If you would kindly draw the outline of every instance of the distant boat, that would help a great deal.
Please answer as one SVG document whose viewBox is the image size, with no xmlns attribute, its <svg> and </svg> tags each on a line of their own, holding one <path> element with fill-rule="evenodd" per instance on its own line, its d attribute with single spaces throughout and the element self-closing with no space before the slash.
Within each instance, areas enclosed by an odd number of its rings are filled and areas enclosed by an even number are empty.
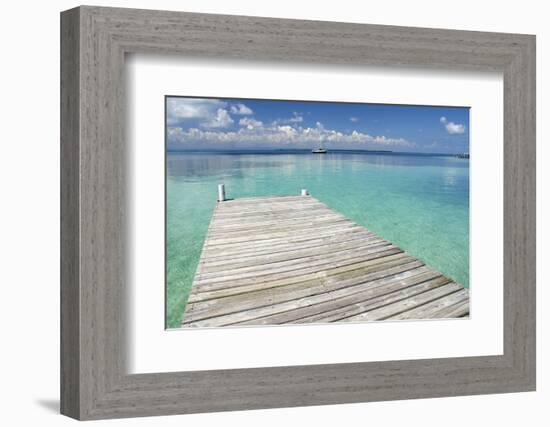
<svg viewBox="0 0 550 427">
<path fill-rule="evenodd" d="M 464 159 L 468 159 L 470 158 L 469 153 L 462 153 L 464 154 L 460 154 L 456 155 L 457 158 Z"/>
<path fill-rule="evenodd" d="M 315 149 L 312 150 L 312 153 L 317 154 L 326 154 L 327 152 L 327 151 L 323 146 L 323 139 L 321 136 L 320 140 L 320 144 L 319 148 Z"/>
</svg>

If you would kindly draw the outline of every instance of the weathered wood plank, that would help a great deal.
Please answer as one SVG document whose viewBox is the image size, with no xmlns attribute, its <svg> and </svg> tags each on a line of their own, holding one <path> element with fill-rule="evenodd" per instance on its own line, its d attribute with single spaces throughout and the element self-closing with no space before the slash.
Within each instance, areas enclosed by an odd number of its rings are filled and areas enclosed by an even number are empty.
<svg viewBox="0 0 550 427">
<path fill-rule="evenodd" d="M 236 221 L 226 220 L 220 220 L 216 217 L 216 227 L 215 232 L 232 232 L 255 229 L 257 228 L 274 226 L 276 227 L 281 225 L 281 219 L 284 219 L 285 223 L 294 224 L 298 223 L 319 222 L 319 220 L 332 219 L 342 219 L 341 215 L 335 213 L 315 212 L 308 212 L 308 214 L 296 215 L 287 215 L 283 217 L 276 217 L 260 218 L 254 221 L 250 220 L 245 222 L 241 220 Z"/>
<path fill-rule="evenodd" d="M 358 298 L 350 303 L 344 300 L 342 305 L 339 300 L 332 304 L 328 305 L 327 310 L 311 316 L 297 319 L 296 323 L 300 323 L 323 322 L 323 323 L 341 321 L 393 303 L 398 303 L 411 297 L 441 286 L 449 282 L 449 279 L 434 271 L 430 271 L 421 275 L 412 277 L 377 290 L 371 298 L 362 298 Z"/>
<path fill-rule="evenodd" d="M 217 234 L 240 233 L 246 232 L 250 230 L 258 231 L 266 228 L 273 229 L 277 229 L 281 227 L 281 225 L 298 226 L 318 225 L 333 221 L 334 222 L 339 222 L 341 221 L 350 222 L 350 221 L 338 215 L 333 214 L 325 215 L 323 212 L 318 214 L 314 213 L 307 216 L 296 216 L 288 217 L 283 220 L 279 218 L 263 218 L 252 221 L 239 221 L 237 224 L 216 220 L 216 229 L 212 231 Z"/>
<path fill-rule="evenodd" d="M 423 266 L 421 262 L 400 253 L 400 258 L 394 258 L 388 261 L 375 260 L 375 262 L 355 264 L 328 270 L 322 274 L 313 273 L 294 275 L 276 280 L 267 280 L 255 283 L 227 286 L 217 284 L 200 286 L 193 290 L 189 298 L 189 302 L 194 303 L 222 298 L 229 296 L 251 292 L 267 290 L 274 288 L 284 287 L 286 292 L 290 292 L 295 288 L 322 286 L 325 291 L 333 290 L 345 286 L 351 286 Z"/>
<path fill-rule="evenodd" d="M 355 260 L 359 261 L 363 256 L 391 250 L 401 251 L 400 249 L 386 241 L 378 241 L 358 247 L 347 248 L 339 251 L 315 253 L 302 257 L 294 258 L 276 261 L 277 260 L 268 260 L 262 263 L 244 266 L 234 266 L 219 270 L 209 272 L 205 272 L 197 277 L 197 282 L 203 283 L 211 281 L 226 281 L 265 274 L 269 274 L 302 268 L 307 268 L 312 266 L 329 264 L 351 260 Z"/>
<path fill-rule="evenodd" d="M 465 298 L 459 302 L 442 309 L 434 313 L 433 316 L 434 319 L 443 318 L 449 318 L 464 317 L 470 314 L 470 309 L 469 298 Z"/>
<path fill-rule="evenodd" d="M 272 280 L 272 276 L 265 276 L 257 281 L 249 281 L 241 283 L 227 283 L 197 286 L 193 289 L 189 298 L 190 303 L 223 297 L 235 294 L 255 291 L 284 286 L 309 286 L 315 284 L 323 284 L 326 288 L 334 282 L 350 285 L 346 280 L 353 279 L 360 281 L 382 277 L 392 274 L 395 268 L 410 269 L 412 263 L 418 263 L 417 267 L 422 266 L 421 262 L 402 253 L 388 257 L 347 265 L 318 273 L 317 268 L 309 269 L 305 271 L 293 271 L 281 276 L 276 280 Z"/>
<path fill-rule="evenodd" d="M 232 250 L 227 249 L 222 252 L 216 252 L 213 248 L 202 253 L 206 253 L 210 264 L 228 260 L 241 259 L 251 256 L 259 256 L 267 254 L 277 254 L 281 252 L 302 250 L 317 247 L 326 247 L 332 245 L 338 246 L 356 242 L 365 241 L 377 236 L 372 233 L 360 230 L 335 235 L 329 235 L 322 237 L 317 237 L 298 239 L 291 241 L 284 241 L 280 243 L 269 244 L 248 248 L 239 248 L 238 246 Z"/>
<path fill-rule="evenodd" d="M 375 296 L 376 291 L 381 293 L 388 292 L 384 286 L 396 282 L 401 283 L 405 286 L 409 286 L 410 282 L 405 283 L 405 279 L 415 277 L 418 282 L 426 278 L 422 275 L 429 271 L 428 267 L 423 267 L 416 263 L 420 267 L 391 274 L 381 279 L 365 281 L 360 278 L 356 279 L 357 284 L 348 283 L 344 286 L 327 288 L 325 292 L 313 296 L 271 305 L 218 317 L 200 322 L 196 322 L 196 326 L 221 326 L 235 324 L 266 324 L 279 324 L 286 323 L 312 315 L 326 312 L 329 304 L 336 304 L 345 305 L 356 301 L 360 298 L 367 298 Z"/>
<path fill-rule="evenodd" d="M 307 211 L 315 210 L 324 211 L 326 212 L 328 208 L 324 207 L 317 203 L 301 203 L 292 204 L 279 204 L 276 206 L 269 205 L 261 206 L 257 206 L 253 208 L 245 208 L 247 207 L 231 209 L 225 208 L 216 212 L 216 216 L 219 218 L 232 218 L 258 216 L 258 217 L 282 214 L 290 214 Z"/>
<path fill-rule="evenodd" d="M 391 317 L 388 319 L 396 320 L 433 318 L 435 314 L 448 307 L 465 300 L 468 296 L 468 290 L 463 288 L 457 292 L 435 300 L 415 308 Z"/>
<path fill-rule="evenodd" d="M 387 264 L 385 263 L 354 271 L 357 274 L 348 279 L 345 275 L 336 274 L 331 276 L 326 276 L 313 274 L 311 279 L 306 281 L 297 281 L 293 278 L 275 283 L 268 283 L 257 286 L 253 289 L 240 287 L 213 292 L 208 294 L 201 293 L 190 295 L 191 304 L 184 317 L 184 322 L 189 322 L 202 318 L 212 317 L 216 315 L 226 314 L 296 299 L 330 291 L 388 276 Z M 411 268 L 409 263 L 403 265 L 403 270 Z M 409 261 L 415 261 L 411 257 Z"/>
<path fill-rule="evenodd" d="M 260 238 L 265 236 L 269 236 L 275 233 L 280 233 L 291 234 L 296 231 L 309 232 L 314 232 L 321 227 L 343 225 L 353 225 L 353 223 L 344 218 L 333 217 L 304 221 L 298 221 L 294 222 L 290 221 L 281 222 L 277 225 L 260 226 L 238 230 L 215 230 L 210 237 L 211 240 L 222 239 L 245 237 L 250 237 L 250 233 L 253 232 L 255 237 Z"/>
<path fill-rule="evenodd" d="M 410 298 L 406 298 L 377 309 L 342 319 L 344 321 L 361 321 L 384 320 L 398 315 L 419 306 L 436 300 L 463 289 L 462 286 L 455 283 L 449 283 L 449 284 L 442 286 L 430 291 L 425 292 Z"/>
<path fill-rule="evenodd" d="M 329 290 L 336 289 L 341 289 L 348 286 L 349 284 L 333 278 L 329 286 L 322 280 L 316 283 L 299 283 L 291 285 L 287 287 L 277 287 L 259 290 L 252 292 L 240 293 L 233 295 L 197 302 L 192 307 L 186 320 L 189 322 L 237 312 L 277 303 L 295 300 L 302 298 L 325 293 Z M 361 283 L 365 279 L 356 278 L 354 283 Z M 384 275 L 383 269 L 380 275 Z"/>
<path fill-rule="evenodd" d="M 263 273 L 254 272 L 215 277 L 197 278 L 194 283 L 200 286 L 208 284 L 223 283 L 256 283 L 263 278 L 269 277 L 270 281 L 279 278 L 286 277 L 287 273 L 302 275 L 304 271 L 318 274 L 324 271 L 355 264 L 359 264 L 365 261 L 377 260 L 401 253 L 402 250 L 394 246 L 380 246 L 367 251 L 363 254 L 355 256 L 351 253 L 349 257 L 342 258 L 335 261 L 331 258 L 328 262 L 324 257 L 308 263 L 303 263 L 296 265 L 287 266 L 262 272 Z"/>
<path fill-rule="evenodd" d="M 376 320 L 388 318 L 394 319 L 460 317 L 469 314 L 469 293 L 440 273 L 428 267 L 393 244 L 345 217 L 311 196 L 270 196 L 230 200 L 218 203 L 215 207 L 183 319 L 182 325 L 188 327 L 216 327 L 230 325 L 267 325 L 272 324 Z"/>
<path fill-rule="evenodd" d="M 283 217 L 296 217 L 306 212 L 311 213 L 316 212 L 320 214 L 328 211 L 317 204 L 307 204 L 302 206 L 294 205 L 286 205 L 275 208 L 258 210 L 249 209 L 245 209 L 234 212 L 226 211 L 216 213 L 216 220 L 223 220 L 229 222 L 234 222 L 238 220 L 249 219 L 258 219 L 263 220 L 280 216 Z"/>
<path fill-rule="evenodd" d="M 244 205 L 248 203 L 255 205 L 262 202 L 268 201 L 271 203 L 283 202 L 287 202 L 295 200 L 308 200 L 318 202 L 317 200 L 310 196 L 303 196 L 299 195 L 293 196 L 287 196 L 289 195 L 281 196 L 274 195 L 270 196 L 264 196 L 244 197 L 236 199 L 230 199 L 225 202 L 229 206 L 235 205 L 239 206 Z"/>
<path fill-rule="evenodd" d="M 224 245 L 238 243 L 249 244 L 255 242 L 264 242 L 268 240 L 279 239 L 287 239 L 294 234 L 298 236 L 304 236 L 313 234 L 317 232 L 318 228 L 313 227 L 308 229 L 295 230 L 295 233 L 284 231 L 274 232 L 257 236 L 251 234 L 235 237 L 228 236 L 226 239 L 224 237 L 208 239 L 209 246 Z M 337 233 L 341 231 L 353 229 L 357 227 L 357 225 L 350 222 L 348 222 L 326 225 L 323 228 L 323 232 L 328 233 L 328 232 Z"/>
<path fill-rule="evenodd" d="M 250 266 L 271 264 L 282 261 L 306 258 L 317 255 L 333 255 L 348 250 L 359 250 L 362 248 L 376 244 L 381 244 L 390 245 L 390 243 L 371 234 L 370 238 L 350 240 L 330 245 L 321 245 L 309 246 L 305 248 L 295 248 L 291 245 L 286 246 L 284 250 L 276 252 L 272 251 L 268 253 L 260 254 L 253 252 L 247 255 L 243 255 L 237 259 L 233 257 L 227 260 L 212 259 L 208 264 L 208 268 L 203 272 L 229 271 Z"/>
<path fill-rule="evenodd" d="M 363 228 L 359 226 L 341 228 L 338 230 L 322 230 L 315 234 L 309 233 L 304 234 L 298 233 L 294 233 L 290 236 L 274 239 L 268 239 L 260 241 L 244 242 L 239 242 L 231 244 L 217 245 L 208 245 L 208 240 L 206 240 L 204 249 L 213 254 L 220 254 L 224 255 L 233 252 L 231 251 L 260 250 L 267 247 L 286 246 L 291 246 L 316 240 L 333 241 L 344 239 L 350 236 L 355 236 L 358 234 L 370 234 Z"/>
</svg>

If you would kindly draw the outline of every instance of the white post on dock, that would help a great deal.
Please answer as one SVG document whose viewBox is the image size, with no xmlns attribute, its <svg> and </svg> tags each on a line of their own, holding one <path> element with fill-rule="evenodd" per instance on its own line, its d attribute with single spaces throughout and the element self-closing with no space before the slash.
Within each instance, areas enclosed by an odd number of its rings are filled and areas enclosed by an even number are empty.
<svg viewBox="0 0 550 427">
<path fill-rule="evenodd" d="M 218 202 L 222 202 L 226 200 L 225 195 L 225 188 L 224 184 L 219 184 L 218 187 Z"/>
<path fill-rule="evenodd" d="M 302 189 L 301 192 L 301 196 L 308 196 L 308 194 L 309 194 L 307 189 Z"/>
</svg>

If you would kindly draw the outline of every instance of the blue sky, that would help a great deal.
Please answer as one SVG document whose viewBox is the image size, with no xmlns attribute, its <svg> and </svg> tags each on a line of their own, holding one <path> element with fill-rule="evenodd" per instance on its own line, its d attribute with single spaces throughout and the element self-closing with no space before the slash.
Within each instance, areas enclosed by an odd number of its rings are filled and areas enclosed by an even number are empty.
<svg viewBox="0 0 550 427">
<path fill-rule="evenodd" d="M 262 100 L 166 97 L 167 146 L 169 150 L 227 150 L 250 149 L 298 149 L 319 147 L 320 143 L 327 149 L 362 149 L 428 153 L 469 153 L 469 108 L 463 107 L 406 106 L 402 105 Z"/>
</svg>

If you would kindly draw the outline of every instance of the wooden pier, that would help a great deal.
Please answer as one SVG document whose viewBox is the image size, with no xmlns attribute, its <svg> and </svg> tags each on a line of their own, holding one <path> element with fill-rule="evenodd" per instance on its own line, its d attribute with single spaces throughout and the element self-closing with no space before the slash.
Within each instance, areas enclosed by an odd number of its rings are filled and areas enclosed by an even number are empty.
<svg viewBox="0 0 550 427">
<path fill-rule="evenodd" d="M 468 290 L 399 248 L 326 206 L 303 190 L 300 196 L 242 198 L 235 200 L 225 200 L 225 192 L 220 187 L 219 200 L 213 214 L 183 319 L 182 327 L 217 327 L 231 325 L 270 325 L 296 323 L 357 322 L 381 320 L 450 318 L 469 316 L 469 294 Z"/>
</svg>

